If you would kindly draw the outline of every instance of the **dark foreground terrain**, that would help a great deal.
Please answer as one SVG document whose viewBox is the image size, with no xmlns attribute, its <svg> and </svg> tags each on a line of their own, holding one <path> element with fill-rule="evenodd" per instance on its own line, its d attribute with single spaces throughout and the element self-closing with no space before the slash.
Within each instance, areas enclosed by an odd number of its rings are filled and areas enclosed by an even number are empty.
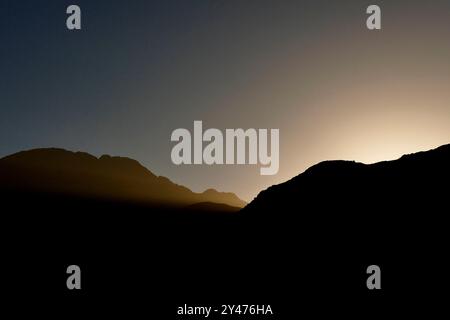
<svg viewBox="0 0 450 320">
<path fill-rule="evenodd" d="M 210 306 L 220 310 L 221 304 L 270 304 L 275 316 L 234 316 L 239 319 L 283 319 L 320 318 L 340 315 L 360 319 L 400 316 L 423 313 L 430 319 L 432 313 L 445 311 L 448 304 L 449 240 L 448 205 L 450 145 L 432 151 L 406 156 L 396 161 L 367 165 L 350 162 L 332 161 L 319 164 L 287 182 L 264 191 L 241 212 L 231 212 L 216 205 L 185 208 L 152 206 L 122 201 L 106 201 L 70 196 L 2 189 L 2 277 L 3 303 L 17 314 L 29 312 L 56 316 L 60 319 L 76 315 L 105 318 L 112 315 L 127 319 L 143 318 L 158 319 L 203 319 L 195 316 L 176 317 L 177 307 L 185 304 Z M 82 290 L 70 292 L 66 287 L 66 267 L 72 264 L 80 265 L 82 272 Z M 368 290 L 366 286 L 366 268 L 373 263 L 381 267 L 381 290 Z M 209 318 L 228 319 L 233 317 L 216 314 Z"/>
</svg>

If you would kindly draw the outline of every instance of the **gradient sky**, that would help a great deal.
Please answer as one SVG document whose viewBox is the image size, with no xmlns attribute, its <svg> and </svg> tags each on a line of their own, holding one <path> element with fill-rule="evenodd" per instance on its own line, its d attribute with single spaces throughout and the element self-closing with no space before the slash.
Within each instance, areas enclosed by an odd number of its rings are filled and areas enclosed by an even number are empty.
<svg viewBox="0 0 450 320">
<path fill-rule="evenodd" d="M 428 149 L 450 142 L 450 1 L 330 1 L 234 0 L 88 1 L 76 0 L 64 1 L 0 0 L 0 157 L 23 150 L 40 147 L 59 147 L 75 151 L 85 151 L 98 156 L 104 154 L 126 156 L 136 159 L 156 174 L 165 176 L 196 191 L 212 187 L 222 191 L 232 191 L 248 201 L 267 186 L 287 180 L 314 164 L 326 159 L 350 159 L 368 163 L 396 158 L 405 153 Z M 170 135 L 175 128 L 192 128 L 193 120 L 202 120 L 204 128 L 280 128 L 280 172 L 274 176 L 259 176 L 259 166 L 176 166 L 171 163 L 170 152 L 174 144 L 170 142 Z M 382 31 L 368 31 L 365 25 L 365 10 L 369 4 L 378 4 L 382 10 Z M 82 31 L 67 31 L 65 8 L 72 3 L 82 8 Z"/>
</svg>

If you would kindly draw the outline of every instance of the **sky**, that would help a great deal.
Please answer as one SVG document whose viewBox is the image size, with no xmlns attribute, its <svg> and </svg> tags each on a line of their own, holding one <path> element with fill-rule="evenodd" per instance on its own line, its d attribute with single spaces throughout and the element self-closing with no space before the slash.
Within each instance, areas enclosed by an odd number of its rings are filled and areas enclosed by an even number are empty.
<svg viewBox="0 0 450 320">
<path fill-rule="evenodd" d="M 20 151 L 41 147 L 58 147 L 74 151 L 85 151 L 97 156 L 108 154 L 136 159 L 153 172 L 199 192 L 209 188 L 234 192 L 244 200 L 251 201 L 261 190 L 294 177 L 322 160 L 343 159 L 370 163 L 398 158 L 403 154 L 433 148 L 450 142 L 450 1 L 374 1 L 348 0 L 332 1 L 236 0 L 92 1 L 76 0 L 64 1 L 0 0 L 0 157 Z M 204 128 L 276 128 L 280 130 L 280 167 L 277 175 L 261 177 L 258 165 L 187 165 L 175 166 L 171 160 L 171 132 L 179 127 L 193 130 L 193 120 L 202 120 Z M 70 32 L 66 27 L 66 7 L 72 4 L 80 5 L 82 15 L 82 30 Z M 371 31 L 366 28 L 366 8 L 371 4 L 380 5 L 383 29 Z"/>
</svg>

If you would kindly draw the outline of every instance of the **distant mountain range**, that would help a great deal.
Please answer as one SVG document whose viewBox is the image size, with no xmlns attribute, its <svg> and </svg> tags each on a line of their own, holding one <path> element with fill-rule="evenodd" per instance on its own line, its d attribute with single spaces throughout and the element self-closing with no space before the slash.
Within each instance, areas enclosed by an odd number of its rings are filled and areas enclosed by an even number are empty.
<svg viewBox="0 0 450 320">
<path fill-rule="evenodd" d="M 134 201 L 152 204 L 182 207 L 198 204 L 203 208 L 207 203 L 222 204 L 225 211 L 235 211 L 245 206 L 245 202 L 232 193 L 220 192 L 213 189 L 209 189 L 202 193 L 196 193 L 185 187 L 174 183 L 165 177 L 157 176 L 136 161 L 128 158 L 104 155 L 99 158 L 84 152 L 74 152 L 53 148 L 47 148 L 20 152 L 0 159 L 0 188 L 6 190 L 38 192 L 68 196 L 90 197 L 96 199 Z"/>
<path fill-rule="evenodd" d="M 0 190 L 6 190 L 36 192 L 120 201 L 120 200 L 178 207 L 193 211 L 237 211 L 242 207 L 244 212 L 272 219 L 317 219 L 316 211 L 329 220 L 344 219 L 342 215 L 369 218 L 368 212 L 385 216 L 394 211 L 396 216 L 401 212 L 415 211 L 419 208 L 428 211 L 443 205 L 443 201 L 448 195 L 448 181 L 450 181 L 450 144 L 432 150 L 402 156 L 399 160 L 381 162 L 369 165 L 352 161 L 325 161 L 311 167 L 304 172 L 286 182 L 272 186 L 262 192 L 248 205 L 234 194 L 209 189 L 202 193 L 196 193 L 185 187 L 174 183 L 165 177 L 157 176 L 136 161 L 128 158 L 104 155 L 99 158 L 83 152 L 74 152 L 53 148 L 24 151 L 0 159 Z M 330 212 L 341 212 L 335 216 Z"/>
</svg>

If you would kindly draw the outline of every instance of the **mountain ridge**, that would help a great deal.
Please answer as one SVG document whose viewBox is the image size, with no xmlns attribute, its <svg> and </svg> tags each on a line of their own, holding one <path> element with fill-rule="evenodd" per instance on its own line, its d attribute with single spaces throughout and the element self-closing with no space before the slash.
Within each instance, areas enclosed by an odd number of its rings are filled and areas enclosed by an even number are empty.
<svg viewBox="0 0 450 320">
<path fill-rule="evenodd" d="M 431 189 L 437 194 L 443 192 L 436 183 L 450 178 L 450 143 L 430 150 L 402 155 L 399 159 L 388 161 L 383 161 L 371 164 L 366 164 L 354 161 L 340 160 L 329 160 L 320 162 L 310 167 L 298 175 L 282 183 L 270 187 L 262 191 L 242 211 L 265 211 L 278 210 L 282 207 L 288 207 L 303 199 L 309 203 L 308 197 L 316 197 L 320 194 L 335 199 L 344 196 L 346 190 L 354 196 L 358 196 L 367 201 L 370 194 L 391 195 L 395 192 L 395 187 L 399 188 L 398 193 L 404 198 L 408 191 L 417 196 L 421 193 L 428 195 Z"/>
<path fill-rule="evenodd" d="M 234 207 L 243 207 L 246 203 L 233 193 L 227 192 L 220 192 L 214 189 L 208 189 L 200 193 L 193 192 L 189 188 L 172 182 L 169 178 L 156 175 L 137 161 L 131 158 L 105 155 L 97 157 L 85 152 L 74 152 L 59 148 L 38 148 L 19 152 L 0 159 L 0 188 L 33 191 L 102 198 L 116 200 L 126 200 L 167 204 L 179 206 L 186 206 L 204 202 L 222 203 Z"/>
</svg>

